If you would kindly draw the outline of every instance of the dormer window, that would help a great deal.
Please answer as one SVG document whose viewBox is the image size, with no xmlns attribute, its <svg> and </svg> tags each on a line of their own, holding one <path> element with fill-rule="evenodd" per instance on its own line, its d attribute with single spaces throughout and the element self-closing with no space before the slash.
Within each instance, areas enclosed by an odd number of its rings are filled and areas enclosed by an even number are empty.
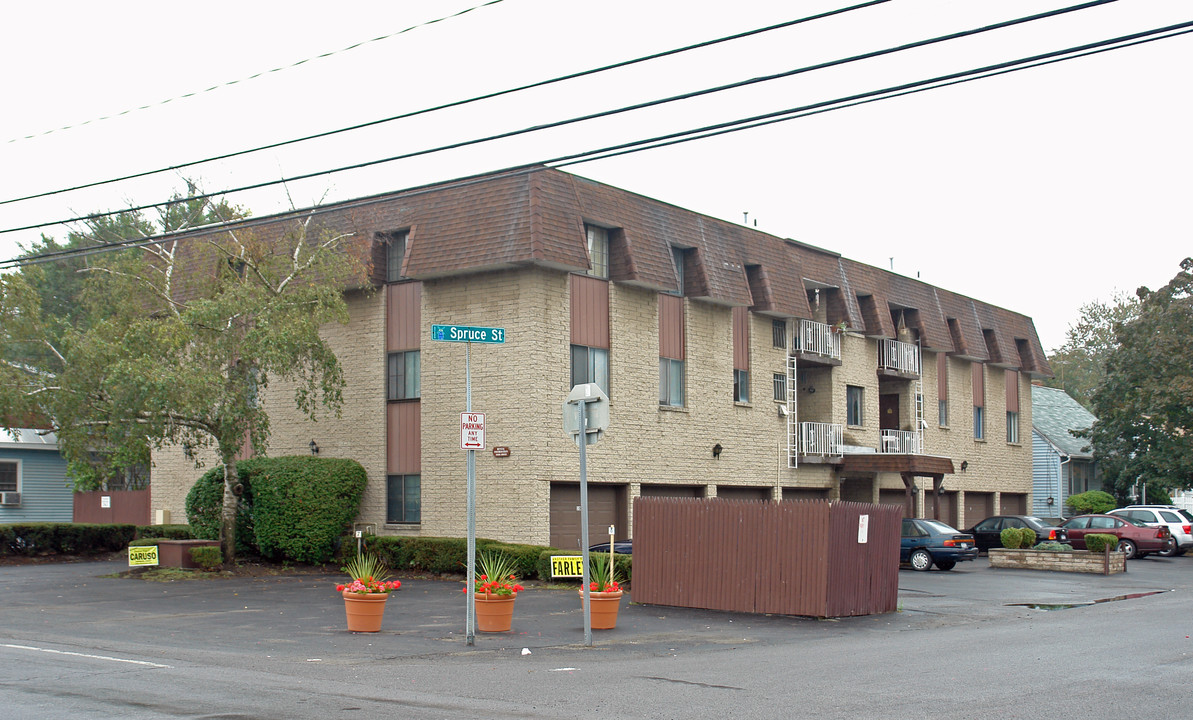
<svg viewBox="0 0 1193 720">
<path fill-rule="evenodd" d="M 587 241 L 590 264 L 588 274 L 596 277 L 609 278 L 609 233 L 607 229 L 592 225 L 586 225 Z"/>
<path fill-rule="evenodd" d="M 386 238 L 386 282 L 396 282 L 403 279 L 402 268 L 406 250 L 408 231 L 399 231 L 388 234 Z"/>
<path fill-rule="evenodd" d="M 684 249 L 672 246 L 671 251 L 674 269 L 677 282 L 677 290 L 673 293 L 682 297 L 685 293 L 684 261 L 686 252 Z"/>
</svg>

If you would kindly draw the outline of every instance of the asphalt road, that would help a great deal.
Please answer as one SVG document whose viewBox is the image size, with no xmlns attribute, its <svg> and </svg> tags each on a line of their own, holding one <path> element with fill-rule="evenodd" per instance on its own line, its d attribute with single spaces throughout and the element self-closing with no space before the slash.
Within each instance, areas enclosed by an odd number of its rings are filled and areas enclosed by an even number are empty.
<svg viewBox="0 0 1193 720">
<path fill-rule="evenodd" d="M 1183 717 L 1188 713 L 1187 689 L 1193 680 L 1193 558 L 1149 558 L 1131 562 L 1127 575 L 1100 576 L 989 568 L 984 557 L 949 572 L 900 572 L 900 610 L 887 615 L 833 620 L 748 615 L 640 605 L 624 605 L 617 630 L 594 632 L 594 647 L 583 647 L 583 621 L 574 590 L 529 589 L 519 596 L 512 633 L 476 635 L 475 646 L 465 644 L 463 595 L 457 583 L 410 580 L 390 602 L 380 634 L 348 634 L 334 576 L 294 576 L 153 583 L 102 576 L 124 569 L 117 563 L 84 563 L 0 568 L 0 718 L 312 718 L 397 716 L 407 718 L 573 718 L 592 715 L 633 718 L 794 717 L 904 718 Z"/>
</svg>

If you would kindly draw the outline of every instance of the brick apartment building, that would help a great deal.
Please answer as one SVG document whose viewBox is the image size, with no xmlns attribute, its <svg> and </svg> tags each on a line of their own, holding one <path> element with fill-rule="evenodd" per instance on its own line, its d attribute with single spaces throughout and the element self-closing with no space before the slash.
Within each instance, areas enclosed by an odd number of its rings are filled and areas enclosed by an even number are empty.
<svg viewBox="0 0 1193 720">
<path fill-rule="evenodd" d="M 486 450 L 476 454 L 478 536 L 574 549 L 579 535 L 578 447 L 563 431 L 562 405 L 574 383 L 597 382 L 611 398 L 609 427 L 602 441 L 587 448 L 591 528 L 615 524 L 620 540 L 630 534 L 633 498 L 654 495 L 780 500 L 818 498 L 901 504 L 909 514 L 965 525 L 997 512 L 1024 513 L 1032 506 L 1031 379 L 1051 375 L 1031 318 L 845 258 L 839 254 L 706 216 L 556 170 L 529 167 L 322 207 L 316 221 L 353 237 L 352 250 L 367 258 L 367 276 L 346 290 L 352 321 L 324 328 L 348 378 L 342 418 L 309 423 L 291 413 L 288 388 L 275 380 L 265 401 L 271 413 L 270 455 L 305 454 L 313 439 L 323 456 L 353 458 L 368 470 L 369 482 L 359 519 L 383 534 L 462 536 L 466 533 L 466 452 L 460 448 L 460 414 L 466 408 L 465 345 L 431 340 L 432 324 L 505 328 L 505 343 L 470 346 L 472 409 L 486 415 Z M 185 494 L 200 472 L 177 451 L 155 456 L 152 506 L 183 518 Z"/>
</svg>

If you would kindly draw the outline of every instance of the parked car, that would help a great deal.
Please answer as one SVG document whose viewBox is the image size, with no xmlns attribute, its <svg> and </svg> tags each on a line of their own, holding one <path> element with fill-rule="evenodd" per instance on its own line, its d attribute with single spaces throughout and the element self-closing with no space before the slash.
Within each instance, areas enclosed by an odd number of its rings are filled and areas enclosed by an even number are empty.
<svg viewBox="0 0 1193 720">
<path fill-rule="evenodd" d="M 1132 518 L 1152 527 L 1166 525 L 1172 537 L 1170 545 L 1157 554 L 1167 557 L 1184 555 L 1188 550 L 1193 549 L 1193 513 L 1171 505 L 1130 505 L 1125 507 L 1109 511 L 1109 514 Z"/>
<path fill-rule="evenodd" d="M 902 522 L 902 533 L 900 562 L 909 563 L 913 570 L 928 571 L 934 563 L 941 570 L 951 570 L 959 561 L 974 560 L 979 554 L 972 535 L 960 531 L 940 521 L 928 519 L 904 518 Z"/>
<path fill-rule="evenodd" d="M 1067 536 L 1062 529 L 1039 517 L 1022 515 L 1000 515 L 986 518 L 969 529 L 965 531 L 973 535 L 979 551 L 987 551 L 991 548 L 1002 548 L 1001 531 L 1007 528 L 1030 528 L 1036 533 L 1037 542 L 1052 541 L 1063 543 L 1067 541 Z"/>
<path fill-rule="evenodd" d="M 614 552 L 618 554 L 632 554 L 632 540 L 614 541 Z M 609 543 L 605 542 L 589 546 L 589 552 L 600 552 L 609 553 Z"/>
<path fill-rule="evenodd" d="M 1168 543 L 1171 536 L 1166 526 L 1150 527 L 1132 518 L 1106 514 L 1089 514 L 1072 517 L 1060 526 L 1068 534 L 1068 542 L 1076 549 L 1086 549 L 1084 535 L 1092 533 L 1112 534 L 1119 538 L 1118 549 L 1126 554 L 1128 559 L 1145 557 L 1149 554 L 1161 552 Z"/>
</svg>

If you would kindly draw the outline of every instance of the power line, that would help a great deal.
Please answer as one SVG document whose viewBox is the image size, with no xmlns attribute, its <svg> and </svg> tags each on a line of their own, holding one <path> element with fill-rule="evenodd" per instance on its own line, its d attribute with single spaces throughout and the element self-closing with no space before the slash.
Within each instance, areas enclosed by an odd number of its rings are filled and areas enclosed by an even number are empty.
<svg viewBox="0 0 1193 720">
<path fill-rule="evenodd" d="M 513 137 L 694 98 L 873 58 L 992 31 L 1106 4 L 1117 0 L 1092 0 L 1094 1 L 989 25 L 839 59 L 820 63 L 695 91 L 556 121 L 372 160 L 339 167 L 246 185 L 215 192 L 192 195 L 182 200 L 204 199 L 343 172 Z M 0 230 L 0 234 L 35 229 L 111 216 L 126 212 L 134 212 L 170 204 L 171 200 L 59 220 Z"/>
<path fill-rule="evenodd" d="M 177 164 L 162 168 L 139 172 L 119 177 L 0 201 L 0 205 L 15 203 L 179 170 L 199 165 L 341 134 L 500 97 L 511 94 L 593 75 L 748 37 L 885 3 L 892 0 L 870 0 L 863 3 L 805 17 L 627 60 L 493 92 L 341 128 Z M 1101 0 L 1108 3 L 1115 0 Z"/>
<path fill-rule="evenodd" d="M 845 108 L 1037 67 L 1186 34 L 1193 32 L 1193 20 L 1173 25 L 941 76 L 813 104 L 592 150 L 462 179 L 401 191 L 401 195 L 408 196 L 445 188 L 466 186 L 502 175 L 524 174 L 542 166 L 560 167 L 609 158 L 739 131 Z M 369 204 L 377 198 L 396 193 L 383 193 L 322 208 L 315 208 L 276 215 L 218 224 L 144 239 L 122 241 L 90 248 L 63 250 L 0 262 L 0 269 L 36 264 L 69 257 L 83 256 L 162 243 L 197 231 L 210 232 L 224 226 L 246 227 L 275 221 L 281 216 L 300 214 L 314 216 Z"/>
<path fill-rule="evenodd" d="M 448 15 L 413 25 L 398 31 L 355 43 L 340 49 L 327 52 L 263 71 L 257 72 L 244 78 L 222 82 L 204 89 L 190 92 L 155 102 L 127 109 L 108 115 L 36 133 L 9 139 L 8 144 L 43 136 L 112 119 L 173 102 L 194 97 L 221 89 L 254 80 L 272 74 L 302 66 L 311 62 L 328 58 L 374 43 L 392 38 L 414 30 L 458 17 L 487 6 L 503 2 L 503 0 L 490 0 L 479 5 Z"/>
</svg>

